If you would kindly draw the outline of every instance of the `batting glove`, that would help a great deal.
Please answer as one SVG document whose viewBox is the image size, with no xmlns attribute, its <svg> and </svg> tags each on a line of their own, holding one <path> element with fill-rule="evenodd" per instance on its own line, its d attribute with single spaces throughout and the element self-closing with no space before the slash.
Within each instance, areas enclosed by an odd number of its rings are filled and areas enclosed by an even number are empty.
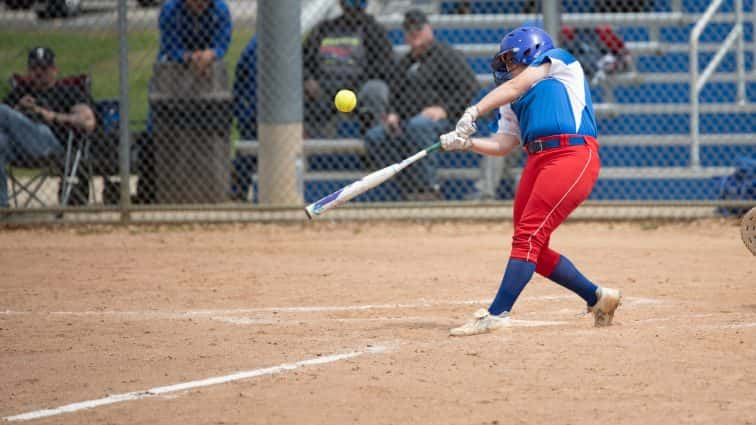
<svg viewBox="0 0 756 425">
<path fill-rule="evenodd" d="M 479 112 L 476 106 L 469 106 L 465 111 L 462 116 L 459 120 L 456 125 L 456 129 L 457 134 L 465 138 L 469 138 L 477 131 L 476 120 L 478 117 Z"/>
<path fill-rule="evenodd" d="M 470 137 L 463 137 L 458 134 L 456 130 L 447 133 L 440 136 L 442 149 L 446 151 L 466 151 L 472 148 L 472 141 Z"/>
</svg>

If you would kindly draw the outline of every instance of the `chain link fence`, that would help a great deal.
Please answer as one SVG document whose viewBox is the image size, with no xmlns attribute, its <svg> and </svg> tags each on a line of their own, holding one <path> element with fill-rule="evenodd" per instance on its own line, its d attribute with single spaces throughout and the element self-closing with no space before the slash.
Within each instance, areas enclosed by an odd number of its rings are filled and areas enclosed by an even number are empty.
<svg viewBox="0 0 756 425">
<path fill-rule="evenodd" d="M 128 57 L 119 57 L 118 0 L 41 1 L 5 0 L 0 11 L 0 93 L 4 101 L 0 123 L 0 218 L 2 222 L 44 221 L 302 220 L 302 207 L 379 168 L 398 161 L 437 141 L 439 135 L 452 129 L 464 108 L 495 87 L 489 64 L 503 35 L 522 24 L 544 26 L 560 46 L 568 50 L 583 64 L 597 118 L 603 170 L 588 202 L 575 213 L 586 218 L 689 217 L 737 214 L 756 203 L 756 44 L 753 33 L 756 16 L 752 1 L 656 0 L 574 0 L 557 3 L 542 1 L 338 0 L 264 1 L 240 0 L 131 0 L 121 5 Z M 343 207 L 328 213 L 333 218 L 370 219 L 409 217 L 452 218 L 507 218 L 526 155 L 519 152 L 504 158 L 445 152 L 433 154 Z M 336 110 L 333 96 L 343 88 L 357 93 L 356 107 L 348 113 Z M 479 137 L 496 133 L 496 115 L 479 119 Z M 118 76 L 127 76 L 128 103 L 121 95 Z"/>
</svg>

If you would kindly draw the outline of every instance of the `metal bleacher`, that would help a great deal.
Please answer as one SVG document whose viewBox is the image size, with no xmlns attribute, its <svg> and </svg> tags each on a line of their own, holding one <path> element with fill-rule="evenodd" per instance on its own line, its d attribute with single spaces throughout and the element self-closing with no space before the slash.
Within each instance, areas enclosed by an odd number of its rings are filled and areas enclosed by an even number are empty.
<svg viewBox="0 0 756 425">
<path fill-rule="evenodd" d="M 715 177 L 731 173 L 735 157 L 743 155 L 756 156 L 756 84 L 754 27 L 756 20 L 752 1 L 746 8 L 744 18 L 746 103 L 736 103 L 735 57 L 728 53 L 701 93 L 700 166 L 691 163 L 689 68 L 690 30 L 708 4 L 703 0 L 655 1 L 654 12 L 601 14 L 589 13 L 579 8 L 563 10 L 562 24 L 585 28 L 597 24 L 611 24 L 626 42 L 635 59 L 636 71 L 615 76 L 599 87 L 591 88 L 599 126 L 603 171 L 591 197 L 602 200 L 703 200 L 716 198 L 717 184 Z M 464 52 L 483 86 L 490 89 L 492 81 L 488 68 L 488 58 L 496 51 L 498 41 L 508 30 L 539 17 L 505 9 L 517 7 L 517 2 L 473 2 L 472 14 L 463 15 L 443 14 L 453 2 L 424 1 L 416 2 L 427 10 L 437 38 L 453 44 Z M 365 153 L 362 140 L 347 134 L 335 139 L 305 141 L 304 151 L 308 158 L 305 193 L 306 200 L 314 200 L 363 175 L 360 158 Z M 465 154 L 444 154 L 439 172 L 447 199 L 461 199 L 478 176 L 478 155 Z M 720 46 L 721 30 L 734 20 L 731 4 L 714 16 L 710 25 L 704 32 L 700 46 L 702 69 Z M 387 27 L 397 55 L 407 51 L 400 31 L 403 7 L 385 7 L 383 13 L 377 13 L 379 21 Z M 244 154 L 257 154 L 257 141 L 239 141 L 236 150 Z M 360 199 L 367 201 L 379 201 L 389 197 L 388 188 Z M 483 3 L 503 4 L 504 10 L 482 8 Z"/>
</svg>

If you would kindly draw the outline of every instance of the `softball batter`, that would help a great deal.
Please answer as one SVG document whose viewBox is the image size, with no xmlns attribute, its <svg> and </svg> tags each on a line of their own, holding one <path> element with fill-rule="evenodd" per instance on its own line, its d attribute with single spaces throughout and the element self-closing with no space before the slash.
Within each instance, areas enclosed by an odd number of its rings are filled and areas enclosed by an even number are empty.
<svg viewBox="0 0 756 425">
<path fill-rule="evenodd" d="M 538 27 L 519 27 L 505 36 L 491 64 L 498 86 L 475 105 L 468 108 L 458 122 L 455 130 L 440 137 L 444 150 L 469 150 L 486 155 L 506 155 L 521 144 L 528 156 L 515 197 L 513 214 L 514 232 L 510 257 L 499 289 L 490 307 L 476 312 L 473 320 L 450 331 L 451 335 L 460 336 L 484 333 L 506 326 L 512 306 L 534 273 L 538 273 L 574 292 L 585 300 L 595 319 L 595 326 L 609 326 L 622 297 L 619 290 L 597 286 L 586 277 L 565 257 L 549 247 L 550 235 L 590 193 L 599 175 L 600 161 L 598 153 L 597 130 L 590 94 L 582 67 L 566 50 L 555 48 L 549 35 Z M 475 120 L 497 108 L 499 117 L 497 133 L 489 138 L 471 138 L 476 130 Z"/>
</svg>

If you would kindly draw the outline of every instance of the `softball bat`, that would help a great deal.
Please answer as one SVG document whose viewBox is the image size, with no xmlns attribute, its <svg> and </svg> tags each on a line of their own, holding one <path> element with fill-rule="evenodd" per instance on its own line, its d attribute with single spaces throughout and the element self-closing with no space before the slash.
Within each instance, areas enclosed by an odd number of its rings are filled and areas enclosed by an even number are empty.
<svg viewBox="0 0 756 425">
<path fill-rule="evenodd" d="M 434 144 L 399 162 L 395 163 L 369 174 L 358 180 L 336 191 L 305 207 L 305 212 L 310 220 L 315 216 L 319 216 L 330 210 L 379 185 L 391 178 L 408 166 L 441 148 L 440 142 Z"/>
</svg>

